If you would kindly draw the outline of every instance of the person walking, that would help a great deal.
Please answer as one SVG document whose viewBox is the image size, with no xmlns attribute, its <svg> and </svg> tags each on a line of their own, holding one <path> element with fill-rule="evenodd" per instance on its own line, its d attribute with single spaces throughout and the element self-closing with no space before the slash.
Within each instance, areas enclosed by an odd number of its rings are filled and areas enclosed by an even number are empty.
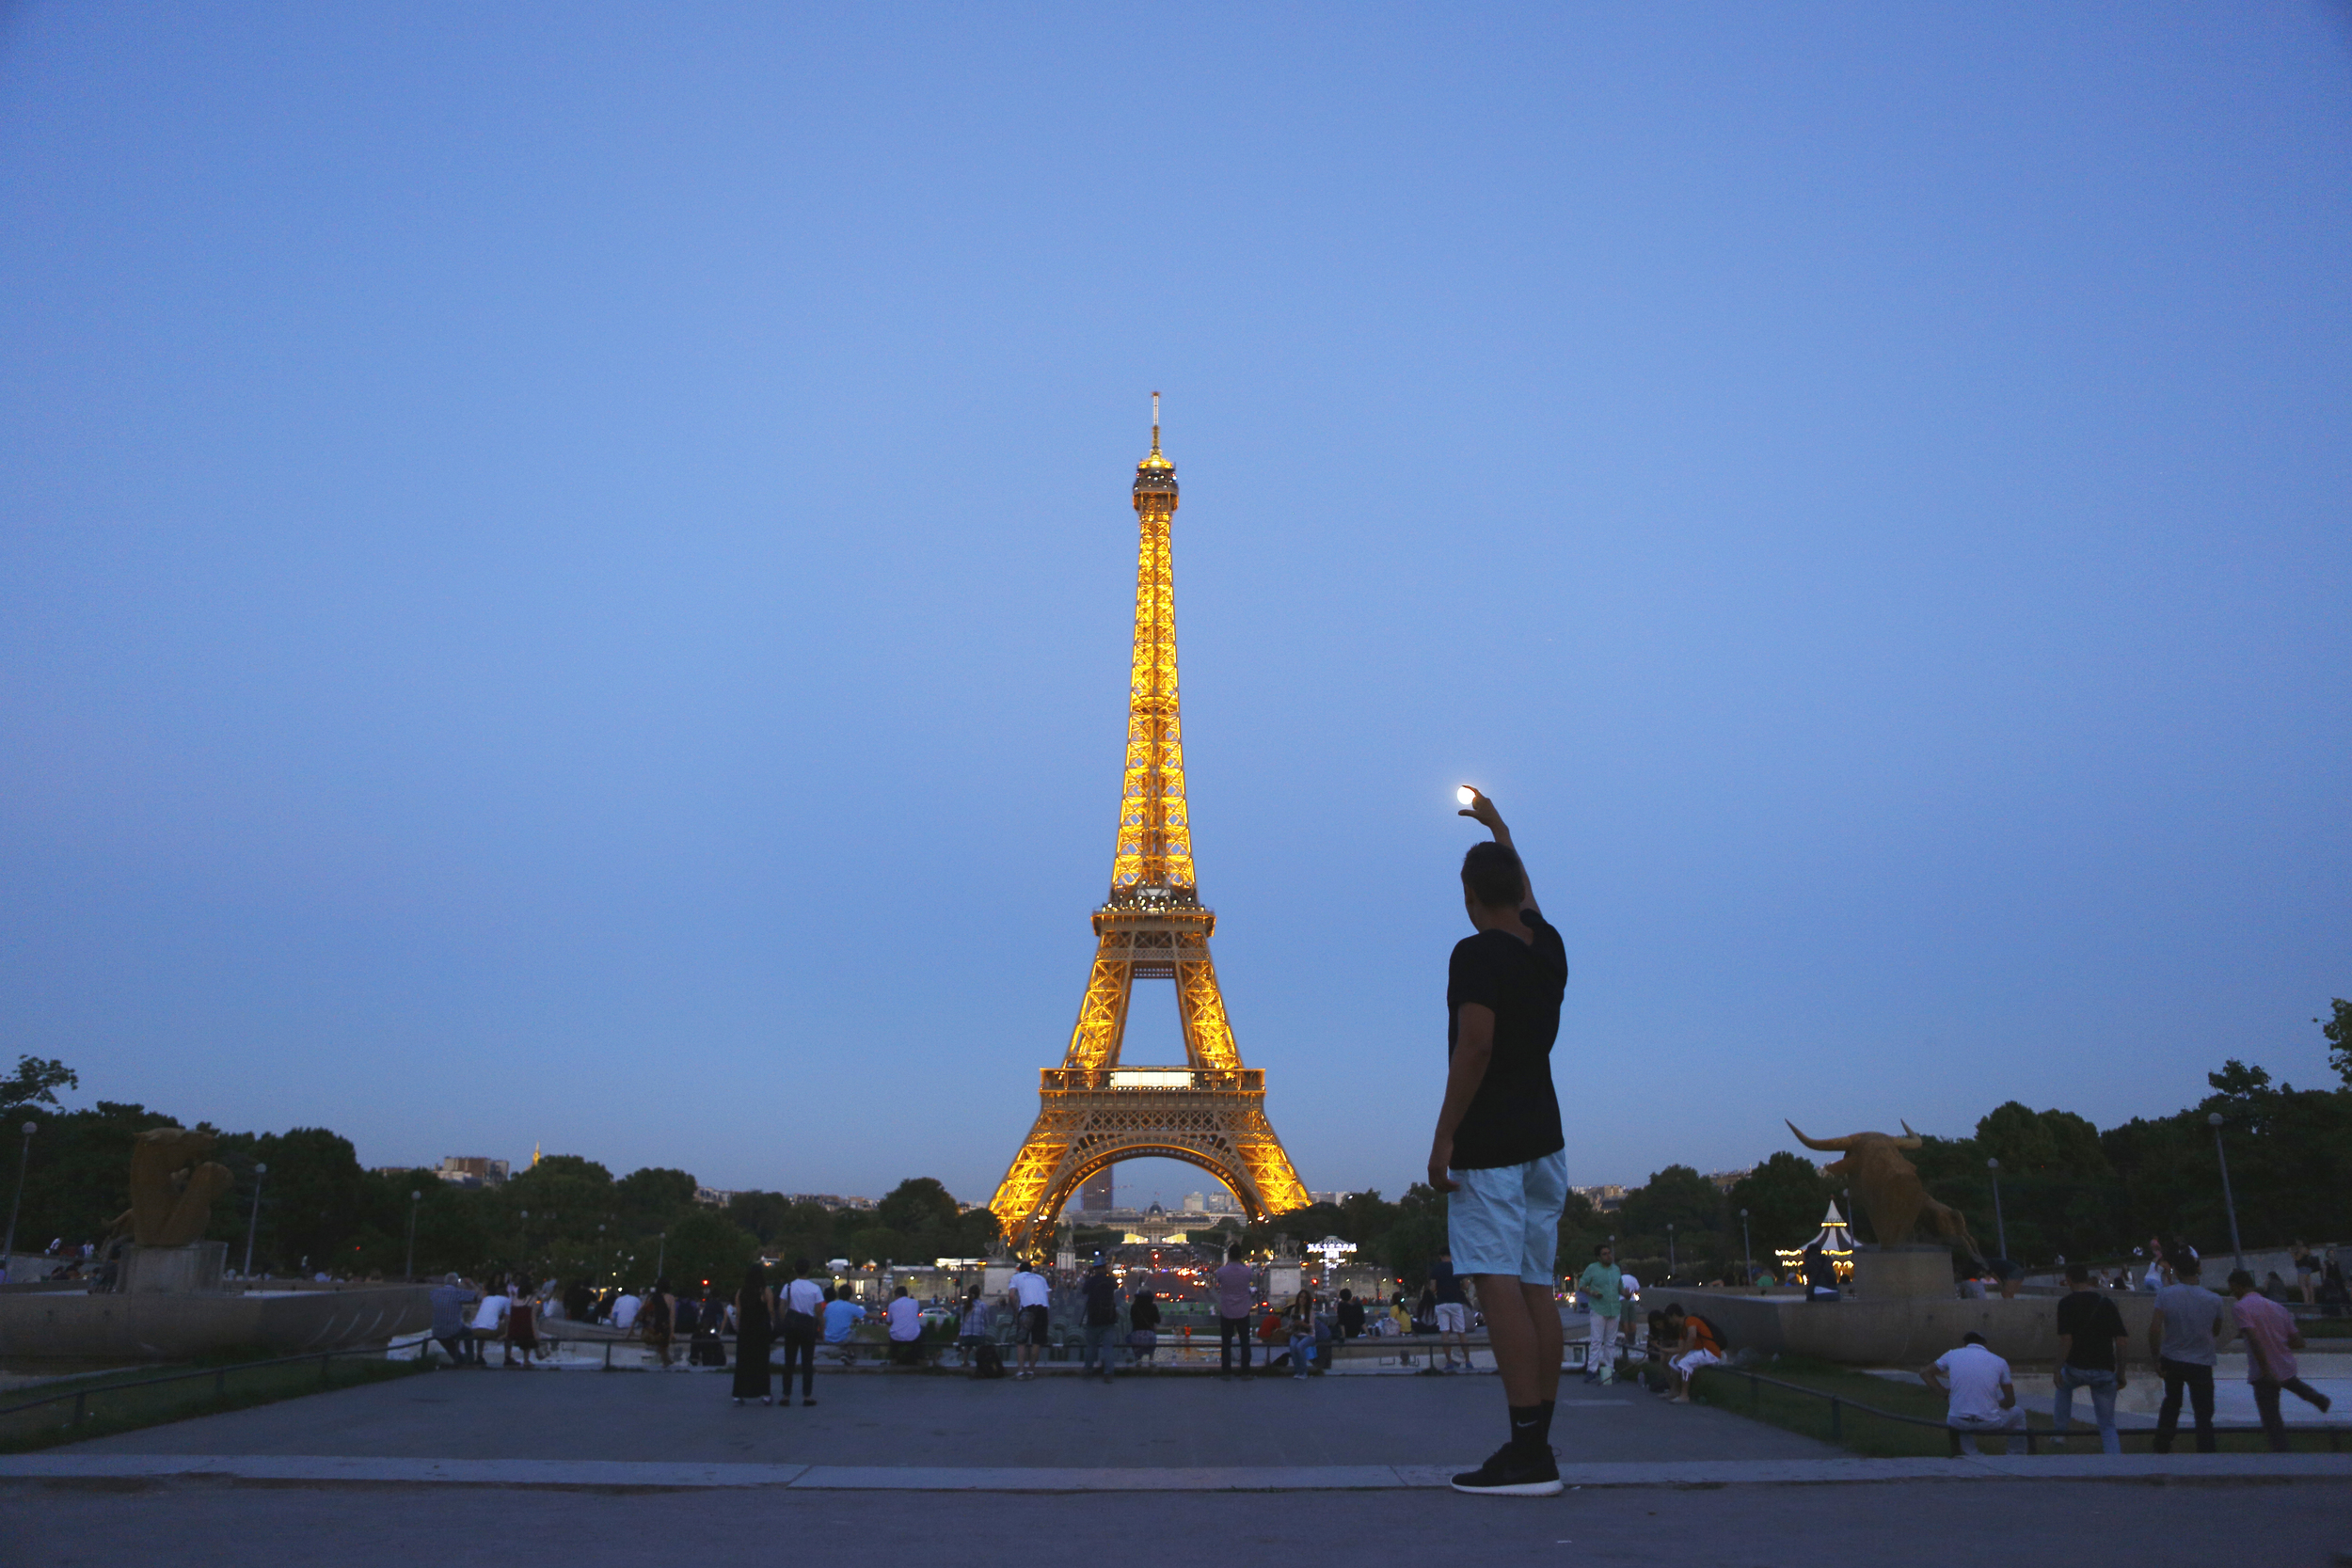
<svg viewBox="0 0 2352 1568">
<path fill-rule="evenodd" d="M 1026 1261 L 1009 1279 L 1006 1295 L 1015 1314 L 1015 1335 L 1018 1369 L 1014 1374 L 1017 1380 L 1033 1380 L 1040 1351 L 1046 1345 L 1050 1321 L 1050 1286 L 1040 1263 Z"/>
<path fill-rule="evenodd" d="M 1449 1259 L 1475 1281 L 1507 1406 L 1509 1440 L 1476 1469 L 1454 1476 L 1454 1489 L 1476 1495 L 1557 1495 L 1563 1488 L 1548 1438 L 1562 1361 L 1562 1330 L 1552 1294 L 1557 1229 L 1566 1191 L 1565 1142 L 1549 1062 L 1568 971 L 1563 940 L 1543 917 L 1509 831 L 1490 799 L 1466 786 L 1467 815 L 1489 830 L 1491 842 L 1471 847 L 1461 867 L 1464 905 L 1474 933 L 1454 945 L 1446 988 L 1448 1075 L 1426 1166 L 1431 1187 L 1448 1195 Z"/>
<path fill-rule="evenodd" d="M 1582 1377 L 1586 1383 L 1611 1384 L 1614 1380 L 1614 1351 L 1621 1303 L 1621 1274 L 1615 1265 L 1613 1247 L 1604 1243 L 1594 1247 L 1594 1259 L 1578 1276 L 1578 1289 L 1584 1297 L 1590 1317 L 1590 1333 L 1587 1365 Z"/>
<path fill-rule="evenodd" d="M 2271 1450 L 2286 1452 L 2291 1447 L 2280 1409 L 2280 1390 L 2289 1391 L 2324 1413 L 2331 1408 L 2331 1400 L 2301 1380 L 2295 1352 L 2305 1344 L 2289 1309 L 2258 1292 L 2251 1273 L 2242 1269 L 2232 1272 L 2227 1282 L 2234 1301 L 2235 1326 L 2246 1342 L 2248 1378 Z"/>
<path fill-rule="evenodd" d="M 1237 1242 L 1228 1247 L 1227 1260 L 1213 1273 L 1219 1328 L 1220 1379 L 1229 1380 L 1233 1376 L 1235 1349 L 1238 1344 L 1239 1371 L 1245 1380 L 1249 1379 L 1251 1370 L 1252 1317 L 1255 1303 L 1254 1272 L 1244 1260 L 1244 1247 Z"/>
<path fill-rule="evenodd" d="M 826 1310 L 825 1291 L 807 1276 L 811 1266 L 807 1259 L 796 1259 L 791 1265 L 792 1277 L 778 1294 L 778 1327 L 785 1353 L 778 1396 L 779 1406 L 789 1407 L 792 1402 L 791 1386 L 796 1363 L 802 1378 L 802 1405 L 814 1405 L 813 1386 L 815 1353 L 821 1314 Z"/>
<path fill-rule="evenodd" d="M 1453 1350 L 1457 1344 L 1462 1352 L 1461 1370 L 1470 1370 L 1470 1359 L 1466 1337 L 1470 1327 L 1470 1310 L 1460 1277 L 1456 1274 L 1450 1247 L 1442 1248 L 1429 1271 L 1429 1289 L 1433 1292 L 1436 1327 L 1444 1354 L 1443 1371 L 1452 1372 L 1457 1370 Z"/>
<path fill-rule="evenodd" d="M 2227 1335 L 2228 1310 L 2220 1297 L 2198 1283 L 2202 1265 L 2193 1258 L 2175 1264 L 2176 1282 L 2158 1291 L 2149 1330 L 2149 1350 L 2157 1366 L 2164 1390 L 2152 1450 L 2159 1454 L 2172 1451 L 2185 1391 L 2192 1406 L 2196 1451 L 2216 1452 L 2214 1376 L 2218 1348 Z"/>
<path fill-rule="evenodd" d="M 2070 1263 L 2064 1274 L 2071 1291 L 2057 1307 L 2057 1329 L 2063 1352 L 2054 1378 L 2053 1445 L 2063 1448 L 2071 1423 L 2074 1391 L 2080 1386 L 2089 1388 L 2104 1453 L 2118 1456 L 2122 1451 L 2114 1416 L 2117 1395 L 2124 1388 L 2123 1352 L 2129 1335 L 2118 1308 L 2108 1295 L 2093 1287 L 2088 1266 Z"/>
<path fill-rule="evenodd" d="M 1084 1306 L 1081 1375 L 1098 1369 L 1103 1383 L 1111 1384 L 1120 1315 L 1117 1282 L 1109 1274 L 1106 1261 L 1097 1255 L 1080 1288 Z"/>
<path fill-rule="evenodd" d="M 2016 1452 L 2016 1433 L 2025 1430 L 2025 1412 L 2018 1406 L 2010 1370 L 2007 1361 L 1990 1350 L 1982 1334 L 1966 1332 L 1962 1346 L 1947 1354 L 1919 1374 L 1927 1388 L 1947 1395 L 1947 1425 L 1958 1433 L 1962 1454 L 1978 1455 L 1978 1434 L 1987 1432 L 2002 1432 L 2004 1456 Z"/>
<path fill-rule="evenodd" d="M 666 1277 L 658 1278 L 644 1299 L 636 1318 L 639 1334 L 646 1347 L 654 1351 L 662 1369 L 669 1370 L 673 1367 L 671 1350 L 677 1306 Z"/>
<path fill-rule="evenodd" d="M 748 1266 L 742 1284 L 734 1296 L 737 1347 L 732 1390 L 734 1402 L 739 1406 L 749 1398 L 756 1397 L 763 1405 L 771 1402 L 771 1353 L 773 1336 L 774 1295 L 768 1286 L 763 1266 L 755 1260 Z"/>
</svg>

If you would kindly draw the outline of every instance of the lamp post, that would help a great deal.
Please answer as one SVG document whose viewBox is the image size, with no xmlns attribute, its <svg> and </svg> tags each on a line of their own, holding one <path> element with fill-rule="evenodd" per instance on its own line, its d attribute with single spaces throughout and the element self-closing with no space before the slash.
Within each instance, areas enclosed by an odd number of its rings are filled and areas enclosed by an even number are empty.
<svg viewBox="0 0 2352 1568">
<path fill-rule="evenodd" d="M 2237 1269 L 2244 1269 L 2244 1259 L 2221 1132 L 2226 1118 L 2217 1111 L 2209 1114 L 2207 1120 L 2213 1131 L 2224 1196 L 2233 1256 Z"/>
<path fill-rule="evenodd" d="M 659 1243 L 657 1264 L 655 1274 L 657 1280 L 661 1276 L 666 1259 L 666 1229 L 659 1233 Z"/>
<path fill-rule="evenodd" d="M 254 1166 L 255 1183 L 249 1216 L 248 1232 L 244 1260 L 243 1276 L 249 1281 L 252 1275 L 254 1243 L 258 1224 L 258 1212 L 262 1182 L 268 1167 L 265 1163 L 257 1162 Z"/>
<path fill-rule="evenodd" d="M 1749 1220 L 1749 1212 L 1745 1207 L 1740 1211 L 1742 1226 L 1743 1254 L 1746 1271 L 1745 1282 L 1753 1287 L 1755 1275 Z"/>
<path fill-rule="evenodd" d="M 7 1284 L 13 1252 L 13 1241 L 26 1173 L 30 1141 L 38 1130 L 37 1122 L 27 1120 L 21 1125 L 22 1142 L 20 1151 L 20 1166 L 5 1240 L 0 1242 L 0 1284 Z"/>
<path fill-rule="evenodd" d="M 1675 1238 L 1675 1225 L 1668 1221 L 1666 1227 L 1669 1249 L 1669 1264 L 1668 1282 L 1671 1283 L 1677 1269 Z"/>
<path fill-rule="evenodd" d="M 2001 1202 L 1998 1178 L 2000 1166 L 1997 1158 L 1988 1157 L 1986 1164 L 1991 1178 L 1993 1196 L 1995 1212 L 1997 1243 L 2002 1257 L 2005 1260 L 2010 1256 L 2006 1241 L 2005 1220 Z"/>
<path fill-rule="evenodd" d="M 407 1225 L 406 1250 L 404 1272 L 404 1276 L 413 1281 L 415 1275 L 413 1264 L 415 1233 L 418 1209 L 421 1195 L 421 1190 L 411 1189 L 411 1208 Z"/>
</svg>

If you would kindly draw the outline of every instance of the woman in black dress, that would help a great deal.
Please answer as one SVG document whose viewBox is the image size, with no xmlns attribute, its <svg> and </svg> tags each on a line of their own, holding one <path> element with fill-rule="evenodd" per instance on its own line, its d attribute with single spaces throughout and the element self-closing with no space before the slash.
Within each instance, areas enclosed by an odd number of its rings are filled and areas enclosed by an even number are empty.
<svg viewBox="0 0 2352 1568">
<path fill-rule="evenodd" d="M 733 1385 L 734 1402 L 738 1404 L 755 1395 L 763 1404 L 771 1403 L 771 1377 L 770 1355 L 773 1334 L 772 1300 L 762 1267 L 755 1261 L 747 1271 L 743 1284 L 735 1296 L 738 1345 Z"/>
</svg>

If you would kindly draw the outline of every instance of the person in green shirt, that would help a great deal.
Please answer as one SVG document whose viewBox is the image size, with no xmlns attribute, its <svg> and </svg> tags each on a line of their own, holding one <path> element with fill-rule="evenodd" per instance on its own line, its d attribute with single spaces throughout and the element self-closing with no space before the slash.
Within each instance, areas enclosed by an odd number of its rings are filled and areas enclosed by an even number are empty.
<svg viewBox="0 0 2352 1568">
<path fill-rule="evenodd" d="M 1585 1299 L 1591 1316 L 1590 1345 L 1584 1377 L 1586 1382 L 1613 1383 L 1614 1350 L 1620 1308 L 1620 1274 L 1614 1262 L 1613 1249 L 1605 1243 L 1595 1247 L 1595 1260 L 1581 1273 L 1576 1283 Z"/>
</svg>

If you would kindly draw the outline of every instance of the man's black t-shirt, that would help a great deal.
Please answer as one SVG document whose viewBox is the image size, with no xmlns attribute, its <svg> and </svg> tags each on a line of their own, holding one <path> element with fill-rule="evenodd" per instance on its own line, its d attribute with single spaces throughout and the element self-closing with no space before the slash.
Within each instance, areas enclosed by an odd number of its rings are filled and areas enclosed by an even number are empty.
<svg viewBox="0 0 2352 1568">
<path fill-rule="evenodd" d="M 1088 1326 L 1115 1326 L 1119 1320 L 1118 1300 L 1118 1284 L 1105 1273 L 1091 1273 L 1081 1281 L 1080 1290 L 1085 1305 L 1085 1317 Z"/>
<path fill-rule="evenodd" d="M 1562 937 L 1534 910 L 1526 910 L 1521 916 L 1534 937 L 1532 944 L 1503 931 L 1482 931 L 1460 941 L 1452 951 L 1447 996 L 1449 1057 L 1456 1042 L 1460 1006 L 1474 1003 L 1490 1008 L 1496 1019 L 1492 1054 L 1485 1078 L 1454 1134 L 1451 1169 L 1483 1169 L 1523 1164 L 1565 1148 L 1565 1142 L 1549 1064 L 1568 970 Z"/>
<path fill-rule="evenodd" d="M 1429 1287 L 1434 1292 L 1434 1301 L 1438 1304 L 1467 1305 L 1462 1287 L 1454 1266 L 1450 1261 L 1440 1259 L 1431 1264 Z"/>
<path fill-rule="evenodd" d="M 2057 1332 L 2072 1336 L 2072 1348 L 2066 1357 L 2067 1364 L 2086 1370 L 2115 1370 L 2115 1340 L 2128 1334 L 2120 1311 L 2112 1301 L 2096 1291 L 2079 1289 L 2062 1299 L 2057 1307 Z"/>
</svg>

